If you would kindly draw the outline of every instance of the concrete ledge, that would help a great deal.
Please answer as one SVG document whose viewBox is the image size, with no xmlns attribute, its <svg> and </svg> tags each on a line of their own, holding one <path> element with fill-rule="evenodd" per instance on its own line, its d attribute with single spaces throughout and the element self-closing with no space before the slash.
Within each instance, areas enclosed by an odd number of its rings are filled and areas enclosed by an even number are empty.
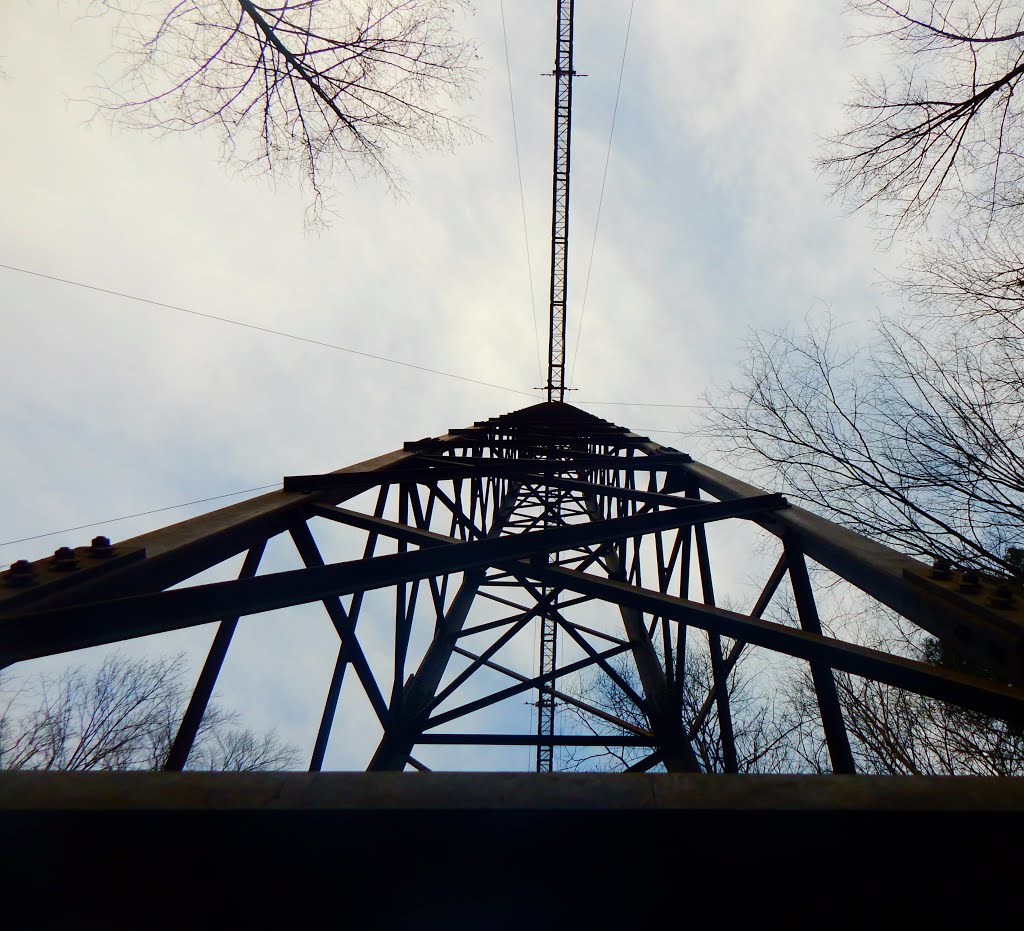
<svg viewBox="0 0 1024 931">
<path fill-rule="evenodd" d="M 0 772 L 0 812 L 27 811 L 419 811 L 652 811 L 961 812 L 1024 812 L 1024 778 L 968 777 L 767 776 L 718 776 L 645 774 L 398 773 L 200 773 L 76 772 Z"/>
<path fill-rule="evenodd" d="M 424 773 L 395 774 L 0 773 L 0 886 L 7 928 L 119 928 L 316 926 L 362 929 L 593 929 L 710 922 L 721 927 L 889 927 L 898 919 L 909 927 L 1007 927 L 1019 922 L 1019 860 L 1011 851 L 1024 826 L 1024 780 L 976 778 L 766 777 Z"/>
</svg>

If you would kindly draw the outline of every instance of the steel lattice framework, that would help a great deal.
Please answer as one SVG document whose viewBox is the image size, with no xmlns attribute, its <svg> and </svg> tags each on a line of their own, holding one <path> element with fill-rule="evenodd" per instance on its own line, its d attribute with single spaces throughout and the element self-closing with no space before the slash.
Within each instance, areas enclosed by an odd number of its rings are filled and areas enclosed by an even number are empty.
<svg viewBox="0 0 1024 931">
<path fill-rule="evenodd" d="M 162 773 L 0 773 L 0 822 L 17 841 L 0 858 L 10 919 L 31 927 L 62 926 L 95 913 L 97 889 L 149 911 L 173 883 L 226 907 L 233 921 L 265 922 L 265 902 L 322 915 L 334 908 L 356 927 L 544 927 L 659 920 L 677 906 L 681 882 L 724 904 L 734 922 L 752 923 L 779 909 L 781 887 L 826 913 L 853 882 L 872 894 L 843 899 L 846 918 L 867 924 L 878 911 L 942 923 L 954 913 L 990 924 L 1004 916 L 1015 886 L 1015 860 L 994 855 L 1021 824 L 1022 779 L 857 776 L 833 676 L 836 669 L 1014 721 L 1024 717 L 1024 618 L 1019 604 L 993 599 L 994 585 L 913 560 L 648 439 L 560 402 L 547 402 L 445 434 L 333 473 L 288 477 L 282 490 L 113 545 L 104 539 L 8 570 L 0 588 L 0 663 L 23 660 L 201 625 L 215 625 L 215 635 Z M 308 768 L 323 767 L 333 726 L 370 707 L 365 758 L 347 752 L 353 729 L 332 745 L 348 766 L 370 772 L 181 773 L 236 630 L 264 611 L 298 612 L 319 604 L 338 644 Z M 720 775 L 738 769 L 727 678 L 742 653 L 809 666 L 832 776 Z M 867 648 L 823 634 L 809 561 L 828 569 L 994 672 L 986 679 Z M 776 559 L 748 612 L 715 605 L 716 533 L 736 524 L 772 542 Z M 630 762 L 619 773 L 396 772 L 448 768 L 509 747 L 573 753 L 611 752 Z M 589 718 L 590 728 L 532 728 L 523 703 L 538 694 Z M 688 651 L 706 649 L 714 679 L 702 701 L 683 706 Z M 636 713 L 624 716 L 571 687 L 575 674 L 613 682 Z M 564 640 L 554 669 L 535 672 L 536 623 L 548 617 Z M 721 765 L 705 772 L 692 740 L 703 723 L 719 736 Z M 797 627 L 764 618 L 771 600 L 789 589 L 798 612 Z M 942 851 L 957 880 L 932 897 L 930 851 Z M 286 570 L 260 560 L 287 542 L 302 567 Z M 201 574 L 229 559 L 240 565 L 236 579 L 210 583 Z M 154 926 L 179 925 L 178 909 L 154 917 Z M 634 860 L 647 883 L 635 895 Z"/>
<path fill-rule="evenodd" d="M 546 389 L 548 401 L 565 401 L 565 335 L 568 264 L 572 92 L 575 73 L 573 65 L 574 0 L 558 0 L 555 63 L 552 74 L 555 78 L 551 248 L 548 377 Z"/>
<path fill-rule="evenodd" d="M 1022 780 L 858 779 L 834 674 L 838 670 L 1010 721 L 1024 721 L 1024 608 L 985 578 L 925 565 L 665 446 L 564 403 L 566 291 L 573 58 L 573 0 L 557 0 L 548 400 L 327 474 L 286 477 L 281 490 L 116 544 L 105 539 L 11 566 L 0 584 L 0 666 L 207 624 L 216 631 L 163 768 L 158 774 L 0 774 L 0 815 L 21 839 L 0 864 L 10 886 L 29 893 L 28 927 L 39 925 L 39 895 L 59 877 L 74 922 L 98 885 L 123 880 L 117 895 L 165 901 L 167 877 L 187 863 L 190 889 L 223 898 L 225 862 L 267 876 L 260 895 L 232 904 L 261 923 L 266 889 L 315 889 L 314 900 L 367 927 L 410 926 L 461 878 L 475 907 L 462 911 L 443 901 L 444 926 L 487 926 L 513 915 L 515 928 L 595 918 L 600 922 L 660 920 L 697 891 L 758 923 L 779 879 L 829 898 L 835 875 L 863 876 L 866 862 L 909 883 L 897 902 L 920 919 L 926 906 L 899 843 L 910 828 L 920 845 L 944 843 L 951 823 L 971 832 L 975 851 L 1005 839 L 1007 817 L 1024 811 Z M 323 704 L 306 774 L 183 774 L 237 629 L 253 616 L 319 606 L 333 631 L 333 671 L 322 684 Z M 728 681 L 741 657 L 756 652 L 766 663 L 807 664 L 829 764 L 829 776 L 720 778 L 740 771 Z M 982 677 L 865 647 L 824 633 L 810 563 L 822 568 L 937 637 L 990 676 Z M 398 772 L 446 768 L 451 749 L 480 753 L 484 747 L 529 747 L 538 772 L 551 773 L 559 750 L 616 753 L 625 772 L 601 777 Z M 715 532 L 739 524 L 774 552 L 749 612 L 716 605 Z M 323 775 L 335 725 L 369 708 L 365 759 L 343 749 L 344 768 L 370 772 Z M 974 918 L 994 914 L 946 886 L 928 915 L 944 921 L 953 906 Z M 572 685 L 579 675 L 610 684 L 626 704 L 609 708 Z M 687 660 L 702 649 L 711 668 L 710 685 L 697 703 Z M 640 853 L 645 896 L 579 895 L 604 874 L 603 893 L 631 887 Z M 515 899 L 507 879 L 524 861 L 532 867 L 529 895 Z M 709 727 L 721 752 L 714 766 L 695 751 L 695 737 Z M 792 598 L 793 625 L 765 617 L 775 598 Z M 288 542 L 299 567 L 281 569 L 271 551 Z M 238 577 L 212 583 L 207 575 L 230 560 Z M 756 907 L 739 912 L 735 879 L 740 878 Z M 566 711 L 577 711 L 585 727 L 558 726 Z M 89 858 L 77 856 L 81 835 L 89 836 Z M 778 865 L 800 862 L 796 878 Z M 942 812 L 942 823 L 912 815 Z"/>
<path fill-rule="evenodd" d="M 566 339 L 565 335 L 568 269 L 569 213 L 572 111 L 574 9 L 573 0 L 558 0 L 556 23 L 555 62 L 552 75 L 555 79 L 549 322 L 547 401 L 563 402 L 565 398 Z M 551 772 L 554 767 L 554 748 L 552 742 L 555 733 L 556 697 L 552 690 L 540 688 L 537 699 L 537 732 L 536 771 Z M 542 589 L 542 595 L 551 597 L 551 610 L 542 612 L 539 619 L 539 667 L 542 681 L 547 681 L 557 670 L 558 652 L 557 592 Z M 544 497 L 545 527 L 557 527 L 563 520 L 560 509 L 563 498 L 551 488 L 546 488 Z"/>
<path fill-rule="evenodd" d="M 727 678 L 742 651 L 756 648 L 809 663 L 834 773 L 852 773 L 854 765 L 832 674 L 837 669 L 1005 718 L 1019 718 L 1024 710 L 1024 692 L 1008 683 L 1021 683 L 1024 638 L 1019 606 L 997 606 L 921 564 L 659 444 L 565 404 L 551 401 L 473 425 L 330 474 L 287 477 L 282 490 L 108 547 L 104 541 L 8 570 L 0 599 L 0 657 L 4 664 L 209 623 L 219 626 L 166 765 L 183 768 L 237 625 L 253 614 L 312 603 L 321 603 L 338 637 L 338 651 L 309 768 L 321 769 L 346 675 L 355 677 L 376 718 L 381 738 L 365 766 L 370 770 L 426 769 L 420 751 L 446 746 L 643 747 L 636 770 L 700 771 L 690 740 L 709 714 L 717 720 L 726 772 L 737 770 Z M 806 565 L 810 558 L 1000 675 L 994 682 L 872 650 L 823 635 Z M 778 560 L 748 614 L 717 608 L 708 527 L 736 520 L 754 524 L 776 540 Z M 536 691 L 608 723 L 607 733 L 582 733 L 485 728 L 501 707 L 518 707 Z M 621 719 L 560 686 L 575 673 L 596 671 L 613 679 L 638 709 L 646 727 Z M 715 681 L 695 720 L 684 719 L 682 705 L 687 631 L 701 631 L 711 658 Z M 535 619 L 550 618 L 569 646 L 560 666 L 537 676 L 528 666 Z M 260 572 L 260 558 L 270 541 L 281 534 L 290 538 L 305 568 Z M 799 629 L 763 619 L 767 605 L 784 584 L 790 585 L 799 617 Z M 362 643 L 368 623 L 389 624 L 390 669 L 371 662 Z M 337 561 L 325 559 L 317 536 L 339 526 L 363 556 Z M 181 584 L 229 558 L 245 556 L 235 581 Z M 391 620 L 362 619 L 370 592 L 390 590 Z"/>
</svg>

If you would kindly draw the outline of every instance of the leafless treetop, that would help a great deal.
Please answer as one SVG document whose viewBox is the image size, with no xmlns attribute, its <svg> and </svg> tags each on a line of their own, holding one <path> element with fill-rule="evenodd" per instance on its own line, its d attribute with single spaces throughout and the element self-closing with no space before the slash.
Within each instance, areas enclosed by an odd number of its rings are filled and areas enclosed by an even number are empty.
<svg viewBox="0 0 1024 931">
<path fill-rule="evenodd" d="M 469 9 L 466 0 L 275 0 L 270 4 L 245 0 L 135 0 L 128 9 L 116 7 L 115 0 L 101 2 L 118 15 L 117 41 L 128 62 L 127 70 L 97 97 L 100 107 L 135 126 L 166 131 L 212 128 L 220 132 L 228 161 L 251 168 L 299 173 L 311 183 L 318 209 L 322 201 L 324 180 L 333 168 L 380 174 L 397 188 L 401 180 L 391 153 L 397 148 L 448 148 L 469 132 L 466 122 L 448 108 L 468 95 L 474 76 L 475 45 L 456 30 L 459 14 Z"/>
<path fill-rule="evenodd" d="M 837 333 L 830 321 L 796 332 L 756 333 L 749 338 L 741 377 L 726 391 L 709 399 L 715 409 L 703 426 L 709 442 L 719 453 L 742 461 L 758 482 L 781 488 L 850 527 L 904 551 L 925 557 L 940 555 L 957 563 L 1002 573 L 1009 571 L 1008 550 L 1024 546 L 1024 410 L 1019 387 L 1024 377 L 1020 326 L 1005 325 L 982 337 L 973 327 L 960 328 L 955 317 L 882 320 L 868 344 L 852 345 Z"/>
<path fill-rule="evenodd" d="M 876 79 L 862 81 L 848 107 L 850 126 L 831 140 L 821 166 L 834 174 L 837 192 L 855 206 L 871 205 L 883 220 L 898 226 L 924 222 L 940 205 L 954 215 L 983 211 L 987 222 L 1000 213 L 1022 205 L 1021 185 L 1024 180 L 1024 127 L 1017 88 L 1024 73 L 1024 3 L 1001 0 L 849 0 L 864 29 L 857 38 L 883 40 L 892 55 L 892 67 Z"/>
</svg>

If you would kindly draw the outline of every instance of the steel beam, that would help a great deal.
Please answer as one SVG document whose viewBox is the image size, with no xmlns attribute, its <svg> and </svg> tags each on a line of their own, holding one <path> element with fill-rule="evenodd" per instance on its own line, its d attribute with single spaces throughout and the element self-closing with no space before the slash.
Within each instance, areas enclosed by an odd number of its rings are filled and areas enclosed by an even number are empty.
<svg viewBox="0 0 1024 931">
<path fill-rule="evenodd" d="M 784 512 L 756 520 L 764 529 L 781 538 L 791 539 L 807 556 L 935 636 L 954 645 L 961 654 L 1006 676 L 1008 680 L 1024 685 L 1024 628 L 1007 614 L 986 606 L 980 598 L 973 600 L 928 583 L 929 568 L 921 562 L 831 522 L 793 504 Z M 761 489 L 697 462 L 680 466 L 681 471 L 695 479 L 702 490 L 721 500 L 736 500 L 763 493 Z M 653 443 L 648 448 L 662 449 Z"/>
<path fill-rule="evenodd" d="M 1024 718 L 1024 690 L 907 659 L 845 642 L 645 589 L 640 589 L 622 582 L 562 568 L 540 566 L 523 561 L 521 572 L 535 580 L 607 601 L 626 605 L 768 649 L 810 661 L 821 662 L 832 667 L 999 717 L 1017 720 Z"/>
<path fill-rule="evenodd" d="M 832 669 L 824 664 L 812 662 L 810 668 L 833 772 L 853 774 L 856 770 Z M 786 557 L 798 615 L 802 629 L 817 635 L 822 635 L 822 629 L 803 554 L 791 543 L 786 546 Z"/>
<path fill-rule="evenodd" d="M 209 652 L 191 696 L 163 767 L 167 771 L 179 771 L 184 769 L 198 733 L 239 619 L 237 616 L 220 622 Z M 260 544 L 248 551 L 238 578 L 250 578 L 255 576 L 266 545 Z"/>
<path fill-rule="evenodd" d="M 623 518 L 461 543 L 446 537 L 353 512 L 347 513 L 346 522 L 387 536 L 390 530 L 427 547 L 418 551 L 265 575 L 250 579 L 216 583 L 9 617 L 0 617 L 0 659 L 5 663 L 202 624 L 228 616 L 241 616 L 470 569 L 483 568 L 534 555 L 612 541 L 627 533 L 641 533 L 690 525 L 697 522 L 749 515 L 786 506 L 781 496 L 769 495 L 747 501 L 701 504 L 690 509 L 665 511 L 632 518 Z"/>
</svg>

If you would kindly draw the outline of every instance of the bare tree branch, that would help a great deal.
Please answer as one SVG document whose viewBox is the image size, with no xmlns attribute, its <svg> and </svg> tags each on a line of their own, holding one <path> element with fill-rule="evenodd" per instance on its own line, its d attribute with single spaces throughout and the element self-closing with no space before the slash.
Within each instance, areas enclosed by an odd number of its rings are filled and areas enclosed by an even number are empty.
<svg viewBox="0 0 1024 931">
<path fill-rule="evenodd" d="M 998 338 L 979 340 L 973 331 L 959 328 L 956 319 L 927 317 L 878 322 L 871 344 L 847 349 L 831 320 L 797 334 L 789 330 L 751 335 L 742 374 L 729 388 L 707 400 L 714 410 L 701 429 L 714 450 L 744 465 L 760 483 L 780 488 L 844 524 L 915 555 L 945 557 L 956 563 L 1004 574 L 1014 571 L 1008 552 L 1024 546 L 1024 361 L 1024 333 L 1015 325 L 999 326 Z"/>
<path fill-rule="evenodd" d="M 1007 212 L 1010 216 L 1022 205 L 1021 184 L 1024 179 L 1024 125 L 1017 90 L 1024 73 L 1024 4 L 1005 0 L 850 0 L 849 6 L 865 29 L 856 38 L 880 42 L 890 51 L 894 64 L 887 74 L 859 82 L 857 93 L 847 106 L 850 126 L 830 139 L 819 165 L 834 177 L 836 192 L 855 208 L 870 205 L 885 223 L 898 227 L 923 223 L 939 206 L 958 218 L 982 215 L 986 223 Z"/>
<path fill-rule="evenodd" d="M 227 161 L 249 169 L 298 174 L 313 189 L 313 221 L 322 219 L 326 177 L 338 167 L 352 174 L 376 173 L 398 190 L 402 180 L 392 154 L 399 148 L 448 148 L 474 134 L 467 121 L 448 108 L 468 97 L 475 77 L 476 45 L 456 32 L 459 16 L 470 9 L 467 0 L 279 0 L 269 5 L 246 0 L 139 0 L 127 8 L 118 8 L 112 0 L 98 0 L 117 16 L 116 43 L 129 64 L 122 74 L 93 98 L 100 110 L 132 126 L 164 132 L 210 129 L 220 134 Z"/>
<path fill-rule="evenodd" d="M 185 657 L 131 660 L 120 654 L 112 654 L 93 672 L 74 666 L 57 675 L 25 680 L 8 678 L 0 682 L 0 769 L 111 770 L 162 768 L 189 697 L 184 681 Z M 190 769 L 247 770 L 283 768 L 295 762 L 297 748 L 282 743 L 273 731 L 260 735 L 238 727 L 238 715 L 213 703 L 207 708 L 190 759 Z"/>
</svg>

